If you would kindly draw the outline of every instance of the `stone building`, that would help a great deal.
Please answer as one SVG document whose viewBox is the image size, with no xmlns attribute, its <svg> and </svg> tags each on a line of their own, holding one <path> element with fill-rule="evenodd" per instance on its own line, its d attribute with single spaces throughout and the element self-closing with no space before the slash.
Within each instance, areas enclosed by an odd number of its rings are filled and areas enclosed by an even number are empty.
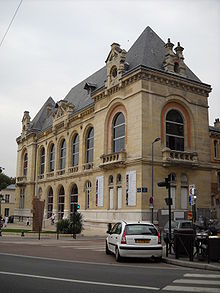
<svg viewBox="0 0 220 293">
<path fill-rule="evenodd" d="M 208 97 L 212 87 L 201 81 L 187 66 L 184 61 L 183 48 L 178 41 L 175 49 L 169 38 L 165 44 L 151 28 L 147 27 L 127 52 L 114 42 L 105 62 L 105 66 L 71 89 L 64 99 L 56 102 L 50 96 L 32 121 L 28 111 L 25 111 L 22 121 L 22 133 L 17 139 L 18 148 L 17 163 L 17 184 L 16 193 L 17 197 L 16 216 L 31 216 L 33 196 L 37 196 L 45 201 L 45 218 L 50 218 L 53 212 L 57 218 L 69 217 L 73 210 L 73 203 L 78 202 L 85 221 L 96 223 L 112 222 L 121 219 L 151 220 L 153 214 L 155 222 L 160 212 L 166 214 L 167 208 L 165 201 L 167 190 L 156 185 L 171 173 L 171 194 L 173 201 L 172 209 L 179 218 L 190 209 L 188 197 L 190 185 L 197 188 L 197 207 L 203 209 L 211 209 L 211 173 L 209 125 L 208 116 Z M 152 181 L 152 170 L 155 174 Z"/>
<path fill-rule="evenodd" d="M 214 126 L 209 127 L 211 143 L 211 147 L 210 151 L 211 155 L 212 171 L 212 179 L 211 202 L 211 206 L 216 213 L 219 220 L 220 218 L 220 123 L 219 119 L 215 119 Z"/>
<path fill-rule="evenodd" d="M 1 210 L 2 218 L 14 216 L 15 201 L 16 201 L 15 191 L 16 189 L 15 184 L 11 184 L 6 187 L 6 188 L 1 190 L 1 195 L 2 195 L 4 200 L 1 203 Z"/>
</svg>

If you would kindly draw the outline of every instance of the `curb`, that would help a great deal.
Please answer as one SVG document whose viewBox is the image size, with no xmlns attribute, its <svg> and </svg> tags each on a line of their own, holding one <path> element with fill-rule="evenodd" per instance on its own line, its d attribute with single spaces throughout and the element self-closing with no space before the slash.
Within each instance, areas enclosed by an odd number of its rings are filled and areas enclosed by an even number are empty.
<svg viewBox="0 0 220 293">
<path fill-rule="evenodd" d="M 162 262 L 174 265 L 185 267 L 200 269 L 216 271 L 220 271 L 220 266 L 216 266 L 211 264 L 198 263 L 194 262 L 190 262 L 181 260 L 165 258 L 163 256 L 162 261 Z"/>
</svg>

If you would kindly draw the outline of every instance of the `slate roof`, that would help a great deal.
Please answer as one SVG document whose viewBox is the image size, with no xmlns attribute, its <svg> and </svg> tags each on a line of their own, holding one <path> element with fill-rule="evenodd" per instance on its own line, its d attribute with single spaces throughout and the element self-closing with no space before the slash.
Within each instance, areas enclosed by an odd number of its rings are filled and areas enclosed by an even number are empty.
<svg viewBox="0 0 220 293">
<path fill-rule="evenodd" d="M 153 69 L 165 72 L 163 68 L 163 64 L 165 56 L 165 50 L 164 46 L 165 44 L 161 38 L 148 26 L 139 37 L 129 50 L 126 55 L 126 61 L 129 65 L 126 72 L 125 71 L 124 76 L 137 67 L 141 65 Z M 88 91 L 84 87 L 86 83 L 94 84 L 98 87 L 95 89 L 99 89 L 104 86 L 107 76 L 106 66 L 97 71 L 93 74 L 87 78 L 71 89 L 64 99 L 74 104 L 74 112 L 81 110 L 94 103 Z M 55 108 L 55 104 L 54 100 L 50 97 L 42 107 L 31 123 L 31 129 L 35 131 L 42 131 L 46 129 L 52 125 L 52 114 L 46 119 L 46 108 L 49 103 Z M 186 78 L 196 82 L 202 83 L 201 82 L 198 77 L 187 67 L 186 70 Z"/>
</svg>

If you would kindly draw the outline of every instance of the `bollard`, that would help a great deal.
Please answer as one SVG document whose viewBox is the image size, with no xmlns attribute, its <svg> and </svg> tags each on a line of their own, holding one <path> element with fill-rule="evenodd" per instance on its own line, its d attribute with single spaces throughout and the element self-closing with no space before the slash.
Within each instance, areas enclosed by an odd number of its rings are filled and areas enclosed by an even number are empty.
<svg viewBox="0 0 220 293">
<path fill-rule="evenodd" d="M 0 228 L 0 237 L 2 237 L 2 232 Z"/>
<path fill-rule="evenodd" d="M 39 225 L 38 234 L 38 240 L 40 240 L 40 235 L 41 229 Z"/>
<path fill-rule="evenodd" d="M 57 231 L 57 241 L 59 238 L 59 232 L 58 227 L 56 233 Z"/>
<path fill-rule="evenodd" d="M 24 231 L 22 229 L 21 233 L 21 237 L 24 237 Z"/>
</svg>

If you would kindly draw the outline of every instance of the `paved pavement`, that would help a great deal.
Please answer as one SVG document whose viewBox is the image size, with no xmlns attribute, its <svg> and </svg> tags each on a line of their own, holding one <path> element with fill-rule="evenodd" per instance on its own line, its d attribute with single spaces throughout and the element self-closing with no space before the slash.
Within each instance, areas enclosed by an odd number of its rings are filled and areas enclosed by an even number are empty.
<svg viewBox="0 0 220 293">
<path fill-rule="evenodd" d="M 190 261 L 186 258 L 175 259 L 175 255 L 169 255 L 169 257 L 165 257 L 165 248 L 164 246 L 164 251 L 163 262 L 184 267 L 209 270 L 216 271 L 220 271 L 220 261 L 212 262 L 208 263 L 207 261 L 200 261 L 194 258 L 194 262 Z M 107 228 L 106 229 L 102 228 L 94 228 L 89 226 L 85 226 L 85 228 L 81 234 L 77 236 L 78 240 L 80 238 L 84 239 L 85 238 L 103 238 L 103 240 L 106 236 L 106 232 Z M 11 224 L 11 223 L 6 227 L 11 229 L 20 228 L 26 229 L 28 228 L 32 229 L 31 228 L 21 223 L 15 224 Z M 55 234 L 48 234 L 50 233 L 46 234 L 41 234 L 41 240 L 51 238 L 57 239 L 57 235 Z M 26 233 L 24 237 L 27 238 L 38 238 L 38 233 Z M 8 233 L 4 233 L 4 229 L 2 232 L 2 237 L 9 237 L 16 234 Z M 55 225 L 53 225 L 42 230 L 55 230 Z M 70 235 L 66 236 L 62 235 L 58 236 L 61 238 L 70 237 Z M 19 236 L 20 233 L 16 235 Z"/>
</svg>

